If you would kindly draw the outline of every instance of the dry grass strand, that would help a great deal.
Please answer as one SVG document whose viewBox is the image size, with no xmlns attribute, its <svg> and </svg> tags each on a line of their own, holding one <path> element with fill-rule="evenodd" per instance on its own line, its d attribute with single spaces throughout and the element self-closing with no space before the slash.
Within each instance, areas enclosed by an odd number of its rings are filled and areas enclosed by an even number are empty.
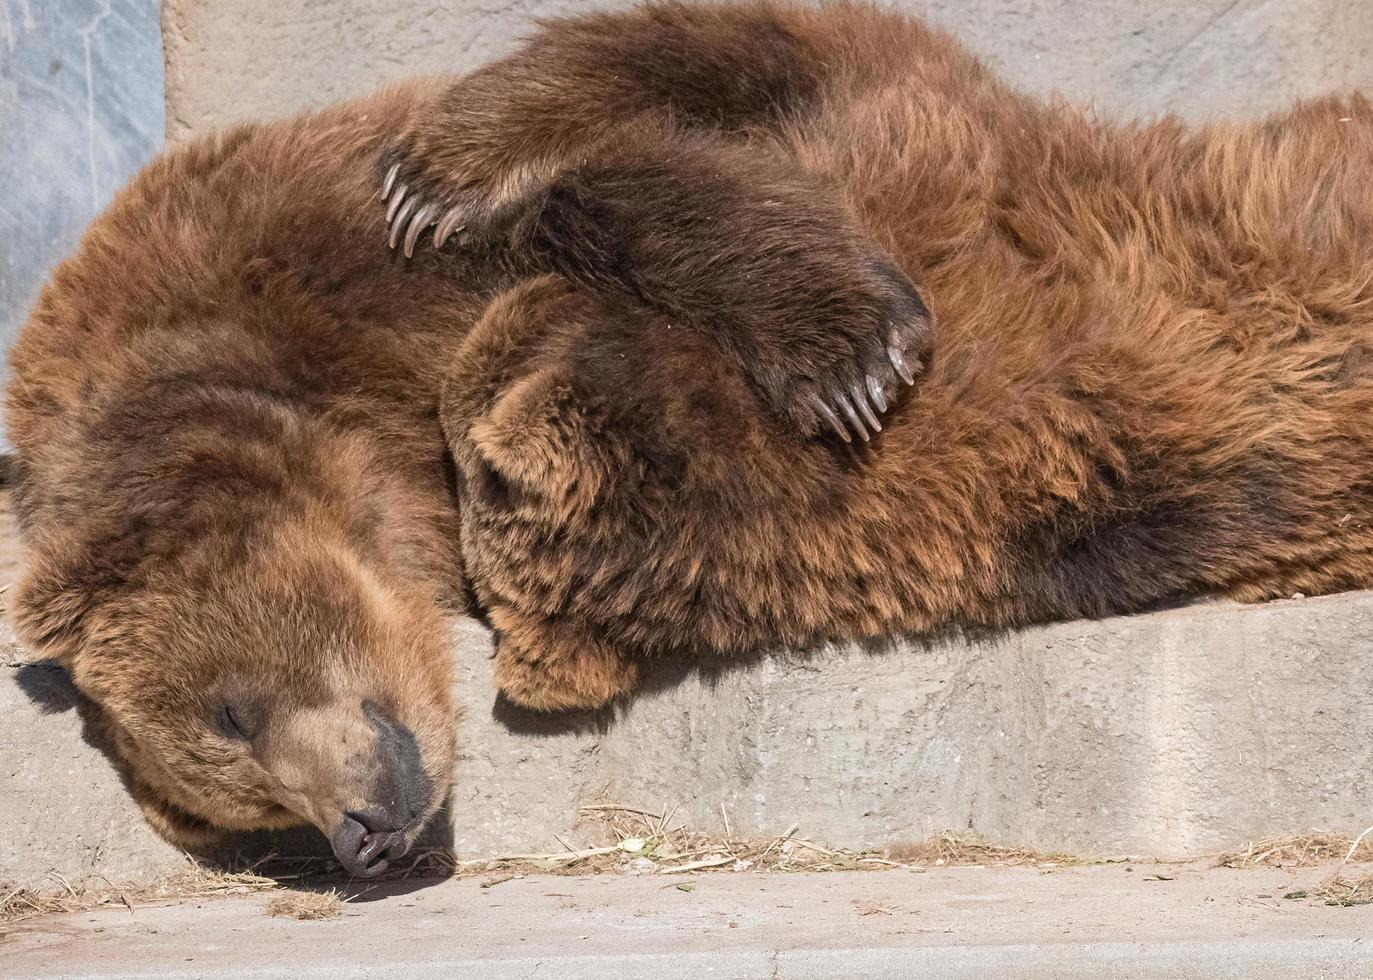
<svg viewBox="0 0 1373 980">
<path fill-rule="evenodd" d="M 316 921 L 337 918 L 342 915 L 342 909 L 347 899 L 339 889 L 331 889 L 322 892 L 290 890 L 280 892 L 272 896 L 266 904 L 265 911 L 268 916 L 290 918 L 302 921 Z"/>
<path fill-rule="evenodd" d="M 1281 868 L 1308 867 L 1341 857 L 1346 861 L 1373 861 L 1373 840 L 1366 839 L 1364 835 L 1352 839 L 1347 835 L 1328 832 L 1314 832 L 1309 834 L 1276 836 L 1248 842 L 1243 848 L 1219 854 L 1216 863 L 1217 867 L 1240 868 L 1264 866 Z"/>
<path fill-rule="evenodd" d="M 139 905 L 176 900 L 245 895 L 279 888 L 279 881 L 250 870 L 236 872 L 212 869 L 189 859 L 186 869 L 143 886 L 122 888 L 98 873 L 76 884 L 54 871 L 48 875 L 61 886 L 61 892 L 51 892 L 29 887 L 0 884 L 0 923 L 13 924 L 36 916 L 88 910 L 101 907 L 123 906 L 131 912 Z"/>
</svg>

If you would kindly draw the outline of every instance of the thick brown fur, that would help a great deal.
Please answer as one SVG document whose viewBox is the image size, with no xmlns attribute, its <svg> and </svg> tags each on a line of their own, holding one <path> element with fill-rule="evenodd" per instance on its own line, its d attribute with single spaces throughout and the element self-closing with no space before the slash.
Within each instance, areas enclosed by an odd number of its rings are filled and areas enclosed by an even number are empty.
<svg viewBox="0 0 1373 980">
<path fill-rule="evenodd" d="M 529 281 L 491 306 L 448 379 L 444 419 L 466 486 L 462 542 L 478 591 L 502 637 L 498 679 L 521 702 L 548 708 L 602 703 L 613 675 L 632 688 L 636 654 L 692 648 L 726 651 L 927 630 L 952 622 L 1002 626 L 1123 612 L 1202 593 L 1249 599 L 1367 586 L 1373 578 L 1373 361 L 1373 108 L 1360 96 L 1309 103 L 1260 123 L 1188 131 L 1173 121 L 1115 126 L 1014 94 L 946 38 L 899 16 L 860 7 L 790 12 L 738 6 L 705 12 L 670 7 L 637 14 L 617 33 L 608 19 L 545 40 L 541 68 L 562 62 L 576 89 L 502 87 L 506 119 L 456 86 L 401 144 L 439 198 L 446 180 L 508 188 L 486 147 L 520 146 L 520 118 L 575 120 L 527 152 L 552 184 L 584 187 L 618 124 L 592 107 L 645 97 L 663 63 L 642 50 L 657 37 L 683 64 L 697 32 L 710 51 L 689 61 L 719 74 L 733 52 L 736 86 L 682 85 L 651 153 L 699 154 L 695 127 L 730 130 L 733 152 L 753 154 L 764 174 L 789 165 L 836 186 L 877 251 L 894 256 L 938 314 L 933 363 L 916 394 L 897 403 L 871 445 L 813 444 L 767 411 L 767 388 L 702 341 L 740 321 L 697 332 L 663 288 L 613 289 L 566 262 L 551 264 L 565 279 Z M 771 296 L 809 294 L 812 270 L 785 262 L 731 286 Z M 791 234 L 755 210 L 747 227 L 763 264 Z M 764 59 L 746 57 L 749 36 L 781 37 Z M 828 257 L 837 282 L 850 267 Z"/>
<path fill-rule="evenodd" d="M 1373 573 L 1373 107 L 1360 96 L 1314 102 L 1255 124 L 1187 130 L 1172 120 L 1117 126 L 1013 93 L 946 36 L 874 7 L 654 7 L 554 24 L 523 53 L 450 85 L 422 84 L 289 123 L 243 128 L 167 155 L 124 192 L 50 284 L 14 353 L 8 424 L 25 472 L 23 515 L 32 558 L 17 613 L 25 638 L 60 655 L 119 728 L 154 814 L 168 805 L 224 827 L 312 819 L 323 828 L 371 778 L 337 751 L 323 768 L 338 785 L 288 799 L 270 782 L 321 741 L 281 736 L 289 764 L 253 743 L 228 750 L 209 722 L 227 684 L 243 686 L 288 730 L 304 704 L 349 719 L 369 699 L 417 734 L 429 779 L 442 782 L 453 751 L 437 605 L 468 577 L 499 636 L 498 683 L 515 701 L 538 708 L 592 707 L 632 688 L 645 655 L 886 636 L 962 622 L 1000 626 L 1128 611 L 1199 593 L 1250 599 L 1369 586 Z M 822 402 L 845 424 L 869 373 L 887 409 L 871 442 L 825 434 Z M 393 169 L 415 202 L 399 229 L 414 257 L 392 256 L 377 186 Z M 440 249 L 415 238 L 457 207 L 464 229 Z M 910 389 L 884 347 L 891 339 L 926 371 Z M 169 746 L 201 739 L 193 758 Z"/>
<path fill-rule="evenodd" d="M 407 829 L 410 837 L 441 802 L 455 752 L 451 675 L 440 603 L 462 591 L 450 473 L 433 398 L 450 353 L 481 307 L 480 296 L 441 259 L 394 265 L 378 246 L 373 173 L 376 155 L 427 90 L 419 86 L 299 121 L 227 131 L 162 156 L 123 191 L 49 283 L 12 354 L 7 429 L 20 456 L 19 510 L 29 557 L 14 614 L 24 640 L 68 664 L 79 687 L 97 703 L 130 770 L 130 784 L 154 824 L 183 846 L 206 843 L 219 831 L 313 822 L 329 835 L 347 812 L 365 812 L 390 777 L 369 706 L 413 732 L 432 791 Z M 231 708 L 247 737 L 224 721 Z"/>
</svg>

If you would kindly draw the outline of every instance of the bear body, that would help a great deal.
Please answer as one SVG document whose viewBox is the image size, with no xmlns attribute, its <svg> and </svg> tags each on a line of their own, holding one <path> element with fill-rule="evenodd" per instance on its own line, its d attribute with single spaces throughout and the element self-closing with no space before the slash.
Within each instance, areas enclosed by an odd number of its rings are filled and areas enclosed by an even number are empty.
<svg viewBox="0 0 1373 980">
<path fill-rule="evenodd" d="M 437 808 L 451 776 L 454 730 L 450 665 L 440 604 L 461 593 L 456 512 L 432 391 L 482 303 L 446 261 L 391 263 L 376 242 L 374 159 L 424 91 L 414 87 L 289 123 L 237 128 L 165 154 L 123 190 L 46 288 L 12 353 L 7 427 L 19 455 L 18 511 L 28 559 L 15 621 L 25 641 L 66 663 L 129 769 L 128 783 L 153 825 L 181 847 L 208 844 L 223 832 L 315 822 L 341 850 L 383 852 Z M 417 740 L 417 751 L 393 752 L 383 736 L 394 728 Z M 373 853 L 346 866 L 363 873 L 386 863 Z M 406 793 L 396 793 L 392 775 L 410 772 Z"/>
<path fill-rule="evenodd" d="M 880 637 L 960 623 L 999 626 L 1123 612 L 1202 593 L 1249 599 L 1367 586 L 1373 579 L 1373 161 L 1373 107 L 1359 96 L 1315 102 L 1259 123 L 1189 131 L 1170 120 L 1119 127 L 1015 94 L 949 39 L 909 19 L 863 6 L 808 9 L 753 5 L 648 8 L 554 23 L 524 51 L 456 82 L 424 82 L 290 122 L 245 127 L 168 153 L 124 191 L 52 280 L 14 352 L 8 423 L 23 466 L 21 510 L 31 561 L 17 607 L 22 635 L 62 658 L 107 716 L 150 816 L 171 836 L 309 820 L 332 836 L 342 859 L 371 874 L 412 839 L 446 785 L 454 738 L 438 609 L 470 590 L 498 633 L 497 682 L 514 701 L 537 708 L 593 707 L 631 689 L 645 655 Z"/>
</svg>

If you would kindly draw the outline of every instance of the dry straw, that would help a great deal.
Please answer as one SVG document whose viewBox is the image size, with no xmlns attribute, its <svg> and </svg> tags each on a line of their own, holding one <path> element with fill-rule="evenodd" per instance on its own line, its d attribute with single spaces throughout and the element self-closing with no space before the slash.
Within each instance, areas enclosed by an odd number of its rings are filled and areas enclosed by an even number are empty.
<svg viewBox="0 0 1373 980">
<path fill-rule="evenodd" d="M 761 837 L 740 835 L 722 806 L 723 836 L 691 830 L 672 807 L 652 810 L 605 800 L 582 807 L 577 830 L 586 843 L 575 844 L 559 838 L 563 850 L 544 853 L 517 853 L 476 860 L 459 860 L 447 849 L 422 849 L 378 879 L 348 883 L 340 888 L 311 888 L 312 883 L 340 883 L 338 868 L 329 858 L 271 855 L 236 871 L 213 870 L 189 859 L 186 869 L 146 887 L 119 887 L 98 874 L 76 884 L 55 871 L 50 873 L 51 888 L 32 888 L 0 883 L 0 923 L 11 924 L 34 916 L 107 907 L 133 911 L 142 905 L 198 898 L 235 897 L 271 891 L 266 914 L 305 920 L 336 918 L 349 898 L 372 887 L 379 880 L 485 876 L 483 888 L 526 874 L 590 874 L 610 872 L 674 876 L 694 873 L 805 872 L 908 869 L 917 871 L 942 867 L 1034 867 L 1046 870 L 1073 865 L 1115 863 L 1126 859 L 1086 859 L 993 844 L 973 835 L 941 833 L 919 841 L 892 844 L 881 850 L 832 849 L 804 838 L 795 823 L 780 835 Z M 1338 905 L 1373 903 L 1373 876 L 1346 876 L 1350 863 L 1373 861 L 1373 827 L 1356 838 L 1330 833 L 1260 839 L 1217 857 L 1216 865 L 1233 868 L 1274 867 L 1302 868 L 1343 859 L 1321 885 L 1300 894 Z"/>
</svg>

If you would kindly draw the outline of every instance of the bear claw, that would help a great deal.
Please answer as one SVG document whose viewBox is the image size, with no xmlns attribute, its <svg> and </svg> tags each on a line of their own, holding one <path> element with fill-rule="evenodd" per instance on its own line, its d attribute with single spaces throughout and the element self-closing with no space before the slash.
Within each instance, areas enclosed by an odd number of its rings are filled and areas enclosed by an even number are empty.
<svg viewBox="0 0 1373 980">
<path fill-rule="evenodd" d="M 810 395 L 809 400 L 812 407 L 820 417 L 826 421 L 835 433 L 846 443 L 851 443 L 852 438 L 848 431 L 841 423 L 839 419 L 832 410 L 817 395 Z"/>
<path fill-rule="evenodd" d="M 430 205 L 424 205 L 417 210 L 412 217 L 404 239 L 404 255 L 408 258 L 413 256 L 415 243 L 421 232 L 431 224 L 434 213 L 437 209 Z"/>
<path fill-rule="evenodd" d="M 836 383 L 824 384 L 801 399 L 801 403 L 789 413 L 810 430 L 822 423 L 847 443 L 855 436 L 866 443 L 883 430 L 883 418 L 905 387 L 914 386 L 924 369 L 932 343 L 932 320 L 928 308 L 904 274 L 890 262 L 878 260 L 873 267 L 879 285 L 875 295 L 886 308 L 874 335 L 865 333 L 874 326 L 868 325 L 849 335 L 851 360 L 830 361 L 815 378 L 828 376 Z"/>
<path fill-rule="evenodd" d="M 888 409 L 888 404 L 880 382 L 871 374 L 866 374 L 866 383 L 870 399 L 878 412 L 885 413 Z"/>
<path fill-rule="evenodd" d="M 804 400 L 814 414 L 847 443 L 851 443 L 853 434 L 865 442 L 884 429 L 880 418 L 890 409 L 889 396 L 883 382 L 876 373 L 867 372 L 845 388 L 836 389 L 827 395 L 810 395 Z M 872 368 L 891 379 L 893 373 L 905 385 L 912 386 L 923 366 L 919 358 L 910 359 L 897 347 L 894 336 L 884 352 L 891 367 Z"/>
<path fill-rule="evenodd" d="M 387 204 L 385 220 L 389 224 L 405 198 L 408 188 L 406 184 L 402 183 L 396 188 L 394 196 L 391 196 Z M 383 197 L 383 202 L 386 202 L 386 197 Z"/>
<path fill-rule="evenodd" d="M 435 248 L 441 248 L 457 232 L 464 230 L 469 210 L 460 204 L 444 210 L 443 204 L 429 204 L 419 191 L 401 179 L 401 163 L 395 163 L 386 171 L 382 180 L 381 199 L 386 208 L 385 217 L 388 228 L 387 243 L 392 250 L 400 249 L 407 258 L 412 258 L 420 235 L 428 228 L 434 228 L 432 239 Z"/>
<path fill-rule="evenodd" d="M 419 202 L 418 196 L 412 196 L 400 206 L 395 213 L 390 225 L 388 244 L 391 249 L 395 249 L 400 239 L 401 231 L 409 217 L 415 209 Z"/>
<path fill-rule="evenodd" d="M 909 386 L 915 383 L 914 375 L 906 363 L 902 352 L 894 345 L 889 345 L 887 351 L 889 359 L 894 369 L 903 381 Z"/>
<path fill-rule="evenodd" d="M 452 234 L 465 228 L 464 218 L 466 211 L 460 206 L 454 206 L 437 222 L 434 233 L 433 242 L 435 248 L 442 248 Z"/>
<path fill-rule="evenodd" d="M 847 395 L 841 393 L 836 396 L 836 401 L 841 411 L 852 427 L 854 432 L 865 442 L 869 441 L 871 437 L 869 432 L 852 403 Z"/>
<path fill-rule="evenodd" d="M 882 427 L 869 401 L 869 396 L 863 385 L 856 383 L 852 386 L 851 401 L 857 408 L 867 426 L 875 433 L 881 431 Z"/>
</svg>

